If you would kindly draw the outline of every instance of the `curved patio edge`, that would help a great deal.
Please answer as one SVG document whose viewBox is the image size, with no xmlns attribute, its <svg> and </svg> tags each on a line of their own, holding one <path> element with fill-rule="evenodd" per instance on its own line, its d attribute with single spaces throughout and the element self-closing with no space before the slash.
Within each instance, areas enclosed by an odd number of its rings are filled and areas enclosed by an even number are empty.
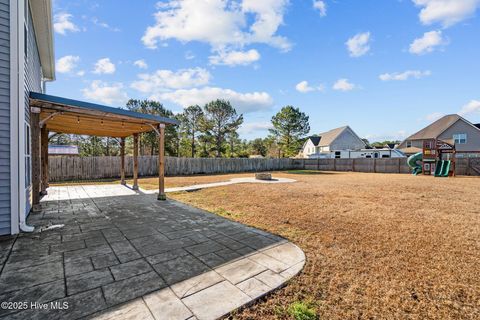
<svg viewBox="0 0 480 320">
<path fill-rule="evenodd" d="M 213 320 L 227 315 L 236 310 L 251 304 L 262 297 L 284 286 L 286 282 L 298 274 L 304 267 L 306 260 L 304 252 L 297 245 L 285 240 L 231 261 L 212 270 L 141 297 L 122 305 L 115 307 L 93 317 L 95 319 L 146 319 Z"/>
</svg>

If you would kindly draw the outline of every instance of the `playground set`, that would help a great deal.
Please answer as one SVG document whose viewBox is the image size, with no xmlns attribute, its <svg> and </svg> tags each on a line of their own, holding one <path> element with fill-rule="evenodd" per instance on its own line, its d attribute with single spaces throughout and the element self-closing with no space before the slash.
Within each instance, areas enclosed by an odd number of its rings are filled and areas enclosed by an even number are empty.
<svg viewBox="0 0 480 320">
<path fill-rule="evenodd" d="M 423 141 L 423 151 L 410 156 L 407 160 L 407 162 L 413 173 L 415 175 L 422 173 L 425 175 L 433 175 L 436 177 L 444 177 L 455 176 L 455 155 L 456 153 L 455 144 L 436 139 L 431 139 Z"/>
</svg>

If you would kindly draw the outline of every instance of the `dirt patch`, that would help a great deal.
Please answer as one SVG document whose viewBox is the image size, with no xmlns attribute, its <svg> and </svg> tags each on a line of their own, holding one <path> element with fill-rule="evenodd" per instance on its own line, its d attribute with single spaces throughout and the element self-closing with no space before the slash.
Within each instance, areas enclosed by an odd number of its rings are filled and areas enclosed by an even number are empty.
<svg viewBox="0 0 480 320">
<path fill-rule="evenodd" d="M 316 174 L 275 174 L 298 180 L 298 183 L 275 185 L 243 184 L 202 190 L 194 193 L 173 193 L 170 197 L 222 215 L 228 218 L 284 236 L 301 247 L 307 255 L 307 263 L 302 274 L 290 281 L 289 285 L 260 302 L 235 315 L 239 319 L 289 319 L 288 306 L 297 301 L 310 301 L 322 319 L 469 319 L 480 318 L 480 279 L 478 275 L 480 258 L 480 179 L 463 177 L 452 178 L 414 177 L 409 175 L 352 173 Z M 245 175 L 227 175 L 227 176 L 172 178 L 169 183 L 183 185 L 219 181 Z"/>
</svg>

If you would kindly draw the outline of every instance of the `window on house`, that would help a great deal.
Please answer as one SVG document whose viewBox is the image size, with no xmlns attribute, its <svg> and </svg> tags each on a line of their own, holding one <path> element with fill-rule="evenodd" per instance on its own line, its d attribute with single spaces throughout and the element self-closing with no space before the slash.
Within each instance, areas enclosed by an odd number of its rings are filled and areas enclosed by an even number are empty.
<svg viewBox="0 0 480 320">
<path fill-rule="evenodd" d="M 407 141 L 406 143 L 406 147 L 408 148 L 412 147 L 412 142 L 411 141 Z"/>
<path fill-rule="evenodd" d="M 454 134 L 453 137 L 455 144 L 466 144 L 467 142 L 467 134 L 463 133 L 461 134 Z"/>
<path fill-rule="evenodd" d="M 336 159 L 341 158 L 341 152 L 340 151 L 336 151 L 335 154 L 335 158 L 338 158 Z"/>
</svg>

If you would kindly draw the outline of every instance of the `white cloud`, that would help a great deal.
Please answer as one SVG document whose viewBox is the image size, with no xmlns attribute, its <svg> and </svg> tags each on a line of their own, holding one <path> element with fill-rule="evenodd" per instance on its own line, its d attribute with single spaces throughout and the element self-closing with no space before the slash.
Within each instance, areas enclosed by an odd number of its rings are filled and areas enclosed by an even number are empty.
<svg viewBox="0 0 480 320">
<path fill-rule="evenodd" d="M 83 96 L 87 99 L 110 105 L 124 105 L 128 100 L 128 96 L 122 83 L 118 83 L 110 84 L 103 82 L 99 80 L 95 80 L 91 82 L 90 86 L 82 90 Z"/>
<path fill-rule="evenodd" d="M 122 31 L 119 28 L 110 26 L 108 23 L 101 21 L 98 18 L 94 17 L 93 19 L 92 17 L 92 22 L 97 26 L 107 29 L 114 32 L 117 32 Z"/>
<path fill-rule="evenodd" d="M 78 56 L 68 55 L 58 59 L 56 62 L 56 71 L 59 73 L 67 73 L 71 72 L 76 68 L 79 61 L 80 61 L 80 57 Z"/>
<path fill-rule="evenodd" d="M 140 60 L 136 60 L 133 64 L 136 66 L 141 69 L 146 69 L 148 68 L 148 64 L 144 61 L 146 60 L 141 59 Z"/>
<path fill-rule="evenodd" d="M 463 106 L 459 113 L 462 116 L 473 113 L 480 113 L 480 100 L 471 100 L 470 102 Z"/>
<path fill-rule="evenodd" d="M 226 51 L 222 50 L 217 52 L 217 55 L 211 56 L 209 58 L 210 63 L 214 65 L 225 65 L 232 66 L 241 65 L 245 66 L 257 61 L 260 59 L 260 55 L 258 51 L 253 49 L 246 51 Z"/>
<path fill-rule="evenodd" d="M 99 59 L 95 64 L 94 73 L 97 74 L 113 74 L 116 70 L 116 69 L 115 65 L 111 62 L 109 58 L 101 58 L 103 59 Z"/>
<path fill-rule="evenodd" d="M 233 90 L 215 87 L 205 87 L 203 88 L 183 89 L 159 94 L 151 97 L 153 99 L 161 101 L 166 100 L 173 102 L 184 107 L 197 104 L 199 105 L 203 105 L 213 100 L 220 99 L 229 100 L 239 113 L 246 113 L 269 109 L 273 103 L 271 96 L 265 92 L 240 93 Z"/>
<path fill-rule="evenodd" d="M 264 122 L 251 122 L 242 124 L 242 126 L 237 130 L 241 134 L 249 134 L 261 131 L 266 131 L 269 129 L 273 128 L 273 126 L 270 122 L 266 121 Z"/>
<path fill-rule="evenodd" d="M 338 80 L 334 83 L 333 88 L 334 90 L 345 91 L 350 91 L 354 89 L 356 87 L 355 84 L 351 83 L 350 83 L 348 79 L 343 78 Z"/>
<path fill-rule="evenodd" d="M 179 89 L 196 87 L 206 85 L 210 82 L 211 74 L 206 69 L 200 68 L 194 68 L 190 69 L 182 69 L 175 72 L 170 70 L 158 70 L 151 74 L 141 74 L 137 76 L 141 79 L 132 83 L 131 87 L 143 93 L 156 94 L 167 91 L 171 89 Z"/>
<path fill-rule="evenodd" d="M 193 52 L 189 51 L 187 51 L 184 56 L 186 60 L 191 60 L 195 58 L 195 56 Z"/>
<path fill-rule="evenodd" d="M 480 0 L 413 0 L 414 4 L 422 8 L 419 15 L 420 20 L 423 24 L 428 25 L 438 22 L 442 24 L 444 28 L 449 27 L 470 17 L 473 16 L 478 7 L 480 7 Z"/>
<path fill-rule="evenodd" d="M 302 93 L 307 93 L 313 91 L 324 91 L 324 89 L 325 89 L 323 85 L 319 85 L 318 87 L 314 87 L 309 84 L 308 81 L 301 81 L 295 86 L 296 90 Z"/>
<path fill-rule="evenodd" d="M 156 48 L 159 41 L 164 41 L 170 39 L 175 39 L 182 42 L 198 41 L 208 43 L 216 50 L 229 46 L 238 47 L 254 43 L 264 43 L 285 50 L 290 49 L 291 45 L 285 37 L 277 35 L 278 28 L 283 24 L 283 17 L 289 0 L 244 0 L 240 3 L 232 1 L 218 0 L 203 1 L 193 0 L 172 0 L 157 5 L 158 11 L 155 15 L 155 24 L 147 28 L 142 39 L 145 46 L 149 48 Z"/>
<path fill-rule="evenodd" d="M 410 78 L 414 78 L 418 79 L 429 76 L 431 75 L 431 71 L 427 70 L 428 71 L 412 70 L 407 70 L 407 71 L 400 73 L 386 73 L 379 75 L 379 79 L 383 81 L 404 81 L 409 79 Z"/>
<path fill-rule="evenodd" d="M 85 75 L 85 71 L 83 70 L 81 70 L 77 72 L 77 75 L 81 77 Z"/>
<path fill-rule="evenodd" d="M 430 114 L 428 114 L 425 118 L 426 120 L 430 122 L 433 122 L 443 117 L 446 114 L 439 112 L 434 112 Z"/>
<path fill-rule="evenodd" d="M 415 39 L 410 45 L 409 51 L 410 53 L 420 55 L 432 52 L 438 47 L 441 46 L 446 45 L 448 41 L 442 37 L 442 31 L 431 31 L 427 32 L 420 38 Z"/>
<path fill-rule="evenodd" d="M 351 38 L 345 43 L 349 51 L 351 57 L 358 57 L 362 56 L 367 53 L 370 49 L 369 43 L 370 39 L 370 32 L 364 32 L 366 33 L 361 33 L 357 34 Z"/>
<path fill-rule="evenodd" d="M 71 14 L 64 12 L 62 13 L 55 14 L 54 19 L 54 31 L 65 36 L 68 31 L 73 32 L 77 32 L 81 30 L 70 20 L 74 17 Z"/>
<path fill-rule="evenodd" d="M 313 3 L 313 5 L 314 9 L 318 10 L 320 14 L 322 17 L 326 16 L 327 7 L 325 1 L 318 0 L 314 0 Z"/>
</svg>

